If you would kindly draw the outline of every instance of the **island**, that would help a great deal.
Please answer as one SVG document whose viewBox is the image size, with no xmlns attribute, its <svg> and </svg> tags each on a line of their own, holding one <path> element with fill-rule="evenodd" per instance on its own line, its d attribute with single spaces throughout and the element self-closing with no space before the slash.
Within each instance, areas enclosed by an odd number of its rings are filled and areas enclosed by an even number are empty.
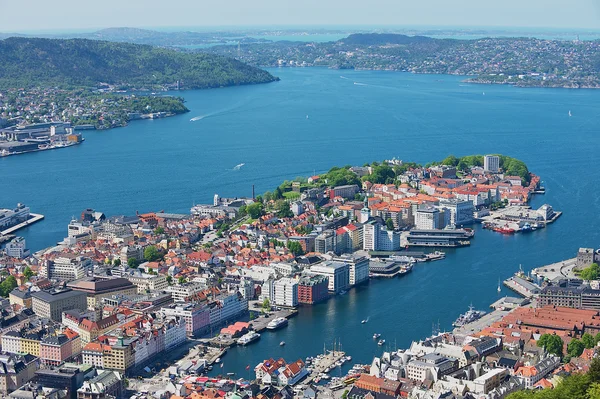
<svg viewBox="0 0 600 399">
<path fill-rule="evenodd" d="M 600 41 L 569 41 L 528 38 L 486 38 L 470 40 L 432 38 L 427 36 L 410 36 L 399 34 L 357 33 L 334 42 L 318 43 L 309 43 L 282 41 L 271 43 L 246 43 L 239 46 L 215 46 L 203 51 L 235 57 L 252 65 L 264 67 L 303 67 L 318 66 L 339 69 L 374 70 L 386 70 L 416 73 L 461 75 L 469 77 L 465 81 L 473 83 L 509 84 L 522 87 L 600 88 L 600 71 L 596 57 L 600 50 Z"/>
</svg>

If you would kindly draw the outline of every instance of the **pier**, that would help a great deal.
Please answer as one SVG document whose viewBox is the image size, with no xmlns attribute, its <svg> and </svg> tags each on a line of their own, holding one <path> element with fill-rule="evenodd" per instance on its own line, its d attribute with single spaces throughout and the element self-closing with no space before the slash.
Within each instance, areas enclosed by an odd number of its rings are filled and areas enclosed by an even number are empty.
<svg viewBox="0 0 600 399">
<path fill-rule="evenodd" d="M 339 351 L 331 351 L 317 362 L 313 362 L 312 369 L 311 373 L 307 377 L 302 383 L 307 385 L 311 383 L 322 374 L 329 372 L 336 367 L 336 363 L 345 357 L 345 352 Z"/>
<path fill-rule="evenodd" d="M 531 274 L 545 280 L 550 281 L 559 278 L 577 278 L 573 271 L 576 266 L 577 262 L 577 258 L 572 258 L 563 261 L 539 267 L 532 270 Z"/>
<path fill-rule="evenodd" d="M 27 226 L 31 225 L 43 219 L 44 219 L 44 215 L 38 214 L 30 213 L 31 218 L 25 221 L 2 231 L 0 231 L 0 235 L 7 235 Z"/>
<path fill-rule="evenodd" d="M 536 295 L 538 295 L 541 289 L 539 286 L 518 276 L 512 276 L 504 281 L 503 284 L 508 288 L 514 291 L 520 295 L 526 298 L 531 298 Z"/>
</svg>

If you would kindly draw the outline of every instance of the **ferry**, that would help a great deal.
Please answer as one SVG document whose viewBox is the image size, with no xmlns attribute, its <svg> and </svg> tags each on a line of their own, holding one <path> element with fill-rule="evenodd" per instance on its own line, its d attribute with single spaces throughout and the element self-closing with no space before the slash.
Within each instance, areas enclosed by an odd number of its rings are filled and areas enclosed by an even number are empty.
<svg viewBox="0 0 600 399">
<path fill-rule="evenodd" d="M 286 318 L 281 317 L 277 318 L 276 318 L 268 323 L 266 328 L 269 330 L 276 330 L 280 328 L 284 327 L 288 325 L 288 321 Z"/>
<path fill-rule="evenodd" d="M 260 334 L 257 333 L 253 331 L 250 332 L 244 335 L 237 340 L 238 345 L 245 346 L 260 339 Z"/>
<path fill-rule="evenodd" d="M 466 313 L 460 315 L 459 317 L 453 324 L 454 327 L 460 327 L 466 324 L 470 323 L 479 319 L 484 315 L 487 313 L 483 311 L 474 310 L 473 306 L 471 305 Z"/>
</svg>

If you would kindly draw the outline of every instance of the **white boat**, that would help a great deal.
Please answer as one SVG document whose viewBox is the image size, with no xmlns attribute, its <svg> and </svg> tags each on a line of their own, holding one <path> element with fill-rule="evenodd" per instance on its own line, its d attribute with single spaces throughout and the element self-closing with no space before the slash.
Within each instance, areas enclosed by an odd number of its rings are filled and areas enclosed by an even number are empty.
<svg viewBox="0 0 600 399">
<path fill-rule="evenodd" d="M 245 346 L 260 339 L 260 334 L 257 333 L 253 331 L 250 332 L 244 335 L 237 340 L 238 345 Z"/>
<path fill-rule="evenodd" d="M 569 109 L 568 113 L 569 117 L 572 117 L 571 111 Z"/>
<path fill-rule="evenodd" d="M 383 346 L 385 343 L 385 339 L 382 339 L 378 341 L 378 345 L 381 346 Z"/>
<path fill-rule="evenodd" d="M 373 339 L 377 339 L 381 337 L 381 334 L 377 333 L 374 333 L 373 338 Z"/>
<path fill-rule="evenodd" d="M 243 167 L 245 164 L 246 163 L 241 163 L 237 165 L 232 169 L 235 170 L 240 170 L 242 166 Z"/>
<path fill-rule="evenodd" d="M 306 119 L 309 119 L 309 115 L 306 115 Z"/>
<path fill-rule="evenodd" d="M 365 320 L 362 320 L 361 322 L 362 324 L 366 324 L 367 322 L 366 318 Z"/>
<path fill-rule="evenodd" d="M 500 280 L 499 278 L 497 290 L 500 294 L 501 291 L 501 287 Z"/>
<path fill-rule="evenodd" d="M 285 341 L 281 341 L 280 344 L 280 346 L 284 346 L 286 344 Z"/>
<path fill-rule="evenodd" d="M 279 317 L 274 319 L 268 323 L 266 328 L 269 330 L 276 330 L 280 328 L 284 327 L 288 325 L 288 321 L 287 319 L 282 317 Z"/>
</svg>

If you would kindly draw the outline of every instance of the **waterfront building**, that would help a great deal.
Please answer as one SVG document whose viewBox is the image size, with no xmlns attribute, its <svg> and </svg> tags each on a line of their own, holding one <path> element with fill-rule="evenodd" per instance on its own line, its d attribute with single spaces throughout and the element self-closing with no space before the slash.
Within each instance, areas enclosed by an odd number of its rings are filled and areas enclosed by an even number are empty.
<svg viewBox="0 0 600 399">
<path fill-rule="evenodd" d="M 103 298 L 110 298 L 114 296 L 125 295 L 133 295 L 137 293 L 137 287 L 125 278 L 118 278 L 94 276 L 92 277 L 88 277 L 67 283 L 67 287 L 77 291 L 85 293 L 87 296 L 87 306 L 89 309 L 93 309 L 100 304 Z"/>
<path fill-rule="evenodd" d="M 577 268 L 584 268 L 588 266 L 593 263 L 597 263 L 600 262 L 600 250 L 595 250 L 592 248 L 580 248 L 577 254 L 576 260 L 576 264 Z"/>
<path fill-rule="evenodd" d="M 366 253 L 354 253 L 352 254 L 347 254 L 335 257 L 331 260 L 338 262 L 347 263 L 349 267 L 349 285 L 354 286 L 362 283 L 369 280 L 369 259 Z"/>
<path fill-rule="evenodd" d="M 587 284 L 576 287 L 570 287 L 548 286 L 544 287 L 540 292 L 538 298 L 538 303 L 540 307 L 551 305 L 553 306 L 600 311 L 600 289 L 594 289 Z"/>
<path fill-rule="evenodd" d="M 300 279 L 298 285 L 298 303 L 305 304 L 313 304 L 328 298 L 328 277 L 323 275 L 318 275 L 314 276 L 305 276 Z"/>
<path fill-rule="evenodd" d="M 152 275 L 144 273 L 140 273 L 135 275 L 126 277 L 131 283 L 137 287 L 137 294 L 143 294 L 149 292 L 164 291 L 169 285 L 165 275 L 161 274 L 156 275 Z"/>
<path fill-rule="evenodd" d="M 35 372 L 38 368 L 38 358 L 29 354 L 22 355 L 12 354 L 0 354 L 0 394 L 3 397 L 8 397 L 8 394 L 16 390 L 34 377 Z"/>
<path fill-rule="evenodd" d="M 94 268 L 91 259 L 74 254 L 64 253 L 53 259 L 46 259 L 40 270 L 40 275 L 49 279 L 69 281 L 83 278 L 89 272 Z"/>
<path fill-rule="evenodd" d="M 238 290 L 242 296 L 242 297 L 248 301 L 254 299 L 255 295 L 255 289 L 254 282 L 250 279 L 249 279 L 242 277 L 240 280 L 240 282 Z"/>
<path fill-rule="evenodd" d="M 292 386 L 309 374 L 305 366 L 304 362 L 300 359 L 292 363 L 288 364 L 283 359 L 275 360 L 271 358 L 260 363 L 255 368 L 256 379 L 265 385 L 288 386 Z"/>
<path fill-rule="evenodd" d="M 210 330 L 210 323 L 209 310 L 205 304 L 190 302 L 192 303 L 184 303 L 170 304 L 172 305 L 162 307 L 160 311 L 165 317 L 173 316 L 182 318 L 185 322 L 186 326 L 186 331 L 188 336 L 196 336 L 204 334 Z"/>
<path fill-rule="evenodd" d="M 82 310 L 86 308 L 87 304 L 87 295 L 83 292 L 73 290 L 68 288 L 66 289 L 55 289 L 47 291 L 40 291 L 32 293 L 32 309 L 38 316 L 47 318 L 60 322 L 64 311 L 75 309 Z"/>
<path fill-rule="evenodd" d="M 485 155 L 484 158 L 484 172 L 497 173 L 499 172 L 500 165 L 499 162 L 500 161 L 499 156 L 495 155 Z"/>
<path fill-rule="evenodd" d="M 455 199 L 445 199 L 440 201 L 439 207 L 443 209 L 447 209 L 449 212 L 449 225 L 459 226 L 472 223 L 473 221 L 474 207 L 472 201 L 467 201 Z"/>
<path fill-rule="evenodd" d="M 88 236 L 92 235 L 97 227 L 98 226 L 89 221 L 79 221 L 72 219 L 67 228 L 68 237 L 77 239 L 84 236 Z M 126 264 L 126 261 L 123 263 Z"/>
<path fill-rule="evenodd" d="M 22 237 L 16 237 L 5 245 L 5 251 L 8 256 L 20 259 L 27 258 L 30 254 L 30 250 L 26 246 L 26 240 Z"/>
<path fill-rule="evenodd" d="M 298 283 L 296 280 L 289 278 L 282 278 L 274 282 L 274 303 L 276 306 L 291 307 L 297 307 L 298 303 Z"/>
<path fill-rule="evenodd" d="M 373 219 L 363 225 L 363 249 L 366 251 L 398 251 L 400 248 L 400 232 L 393 230 L 389 230 L 377 219 Z"/>
<path fill-rule="evenodd" d="M 416 229 L 423 230 L 429 230 L 442 229 L 448 225 L 450 221 L 450 212 L 446 213 L 443 207 L 442 209 L 429 205 L 422 205 L 417 208 L 415 215 L 415 225 Z"/>
<path fill-rule="evenodd" d="M 311 273 L 324 276 L 328 278 L 328 291 L 336 293 L 345 290 L 349 287 L 349 266 L 347 263 L 330 261 L 327 261 L 322 263 L 311 266 L 310 269 Z"/>
<path fill-rule="evenodd" d="M 458 247 L 470 244 L 470 238 L 466 231 L 461 229 L 449 230 L 424 230 L 412 229 L 407 237 L 408 245 L 411 246 L 434 247 Z"/>
<path fill-rule="evenodd" d="M 361 374 L 359 378 L 355 381 L 355 387 L 373 392 L 378 394 L 382 394 L 389 395 L 393 397 L 397 397 L 400 393 L 401 383 L 397 381 L 394 381 L 374 376 L 367 374 Z"/>
<path fill-rule="evenodd" d="M 23 222 L 29 219 L 30 215 L 30 208 L 20 203 L 15 208 L 11 209 L 0 209 L 0 230 L 11 227 L 15 225 Z M 7 143 L 2 143 L 0 144 L 5 145 L 4 149 L 8 149 L 6 147 Z M 36 149 L 37 149 L 37 144 L 34 144 Z M 8 146 L 12 145 L 9 142 Z M 4 148 L 0 148 L 1 151 Z M 9 148 L 8 151 L 12 151 Z M 19 151 L 23 151 L 20 148 Z"/>
</svg>

